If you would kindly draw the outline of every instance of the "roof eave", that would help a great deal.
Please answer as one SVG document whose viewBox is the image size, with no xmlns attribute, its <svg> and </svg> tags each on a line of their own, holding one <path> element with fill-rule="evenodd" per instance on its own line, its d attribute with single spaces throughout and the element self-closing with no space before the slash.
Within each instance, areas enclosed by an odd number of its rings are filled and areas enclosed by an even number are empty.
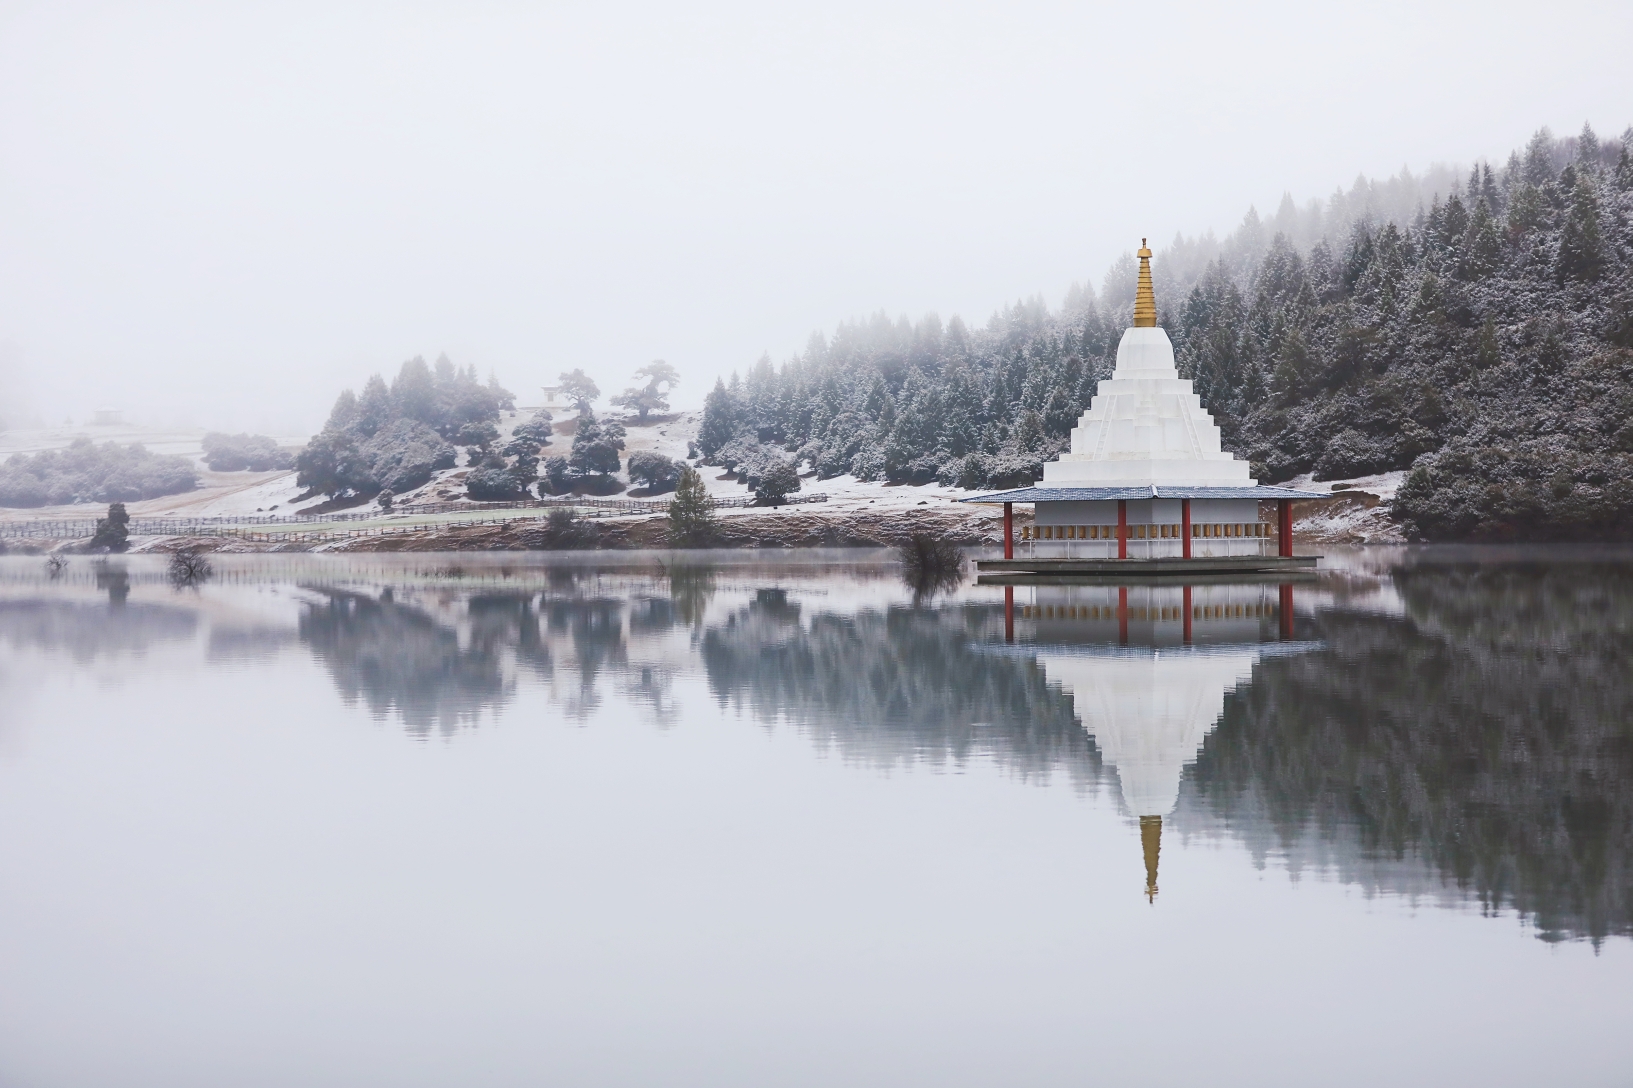
<svg viewBox="0 0 1633 1088">
<path fill-rule="evenodd" d="M 1031 503 L 1046 502 L 1140 500 L 1144 499 L 1307 500 L 1334 498 L 1334 494 L 1303 491 L 1269 485 L 1250 485 L 1238 487 L 1215 485 L 1182 486 L 1178 485 L 1149 485 L 1145 486 L 1071 487 L 1029 487 L 960 498 L 958 502 L 978 504 Z"/>
</svg>

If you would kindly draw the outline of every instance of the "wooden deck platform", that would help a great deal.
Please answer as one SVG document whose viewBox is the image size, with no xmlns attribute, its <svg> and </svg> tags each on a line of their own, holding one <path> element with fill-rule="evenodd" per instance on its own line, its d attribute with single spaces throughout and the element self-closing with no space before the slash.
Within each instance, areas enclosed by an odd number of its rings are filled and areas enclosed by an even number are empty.
<svg viewBox="0 0 1633 1088">
<path fill-rule="evenodd" d="M 1317 566 L 1320 556 L 1236 556 L 1132 558 L 1126 559 L 1048 557 L 981 560 L 977 562 L 977 570 L 983 574 L 1004 574 L 1036 576 L 1136 576 L 1140 577 L 1313 572 Z"/>
</svg>

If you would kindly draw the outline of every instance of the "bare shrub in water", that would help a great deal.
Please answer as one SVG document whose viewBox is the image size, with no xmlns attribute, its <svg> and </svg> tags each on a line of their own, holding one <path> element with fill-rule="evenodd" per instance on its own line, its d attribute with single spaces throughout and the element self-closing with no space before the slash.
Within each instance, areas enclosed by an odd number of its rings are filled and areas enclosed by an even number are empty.
<svg viewBox="0 0 1633 1088">
<path fill-rule="evenodd" d="M 169 577 L 173 584 L 180 586 L 196 585 L 208 579 L 214 571 L 207 555 L 193 548 L 184 548 L 172 554 L 167 569 Z"/>
<path fill-rule="evenodd" d="M 529 549 L 550 550 L 578 550 L 595 548 L 599 541 L 600 532 L 599 527 L 581 518 L 572 509 L 553 509 L 542 521 L 523 531 L 522 540 Z"/>
<path fill-rule="evenodd" d="M 914 591 L 916 596 L 923 597 L 952 589 L 961 583 L 964 573 L 964 556 L 961 547 L 949 540 L 928 534 L 915 534 L 897 548 L 903 563 L 903 579 Z"/>
</svg>

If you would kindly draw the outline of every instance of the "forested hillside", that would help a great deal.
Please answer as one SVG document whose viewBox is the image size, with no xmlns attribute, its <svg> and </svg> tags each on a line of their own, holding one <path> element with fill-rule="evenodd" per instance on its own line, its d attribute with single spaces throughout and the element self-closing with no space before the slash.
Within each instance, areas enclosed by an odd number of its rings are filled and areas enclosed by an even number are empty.
<svg viewBox="0 0 1633 1088">
<path fill-rule="evenodd" d="M 312 438 L 296 459 L 298 485 L 312 492 L 332 495 L 373 495 L 383 490 L 402 492 L 425 484 L 436 469 L 453 468 L 457 459 L 456 445 L 473 450 L 473 465 L 492 454 L 500 433 L 495 425 L 502 410 L 514 407 L 514 396 L 491 379 L 485 385 L 478 380 L 474 367 L 458 368 L 444 355 L 431 367 L 419 356 L 405 362 L 389 387 L 380 375 L 372 375 L 359 397 L 348 389 L 341 393 L 322 432 Z"/>
<path fill-rule="evenodd" d="M 1544 129 L 1500 166 L 1365 182 L 1299 210 L 1288 199 L 1269 221 L 1252 213 L 1228 239 L 1177 239 L 1154 260 L 1160 317 L 1176 346 L 1179 364 L 1223 429 L 1226 448 L 1251 461 L 1261 482 L 1281 482 L 1310 471 L 1323 480 L 1411 468 L 1394 509 L 1410 534 L 1427 539 L 1625 539 L 1633 536 L 1633 131 L 1601 142 L 1586 126 L 1578 137 L 1556 139 Z M 991 488 L 1029 482 L 1068 441 L 1070 429 L 1114 364 L 1117 341 L 1131 321 L 1134 263 L 1126 256 L 1108 273 L 1101 293 L 1075 285 L 1057 314 L 1038 299 L 1011 305 L 978 330 L 930 315 L 915 324 L 881 315 L 813 336 L 804 354 L 776 367 L 768 357 L 710 393 L 698 447 L 724 463 L 764 456 L 761 444 L 777 444 L 822 474 Z"/>
</svg>

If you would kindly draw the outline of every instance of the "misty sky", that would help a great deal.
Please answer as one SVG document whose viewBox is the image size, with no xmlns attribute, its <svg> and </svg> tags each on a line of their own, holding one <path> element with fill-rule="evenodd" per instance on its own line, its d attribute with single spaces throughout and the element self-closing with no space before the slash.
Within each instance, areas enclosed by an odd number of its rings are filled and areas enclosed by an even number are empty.
<svg viewBox="0 0 1633 1088">
<path fill-rule="evenodd" d="M 985 319 L 999 304 L 1040 292 L 1055 306 L 1071 280 L 1093 281 L 1140 238 L 1232 228 L 1250 203 L 1271 211 L 1285 189 L 1301 202 L 1366 175 L 1505 154 L 1543 123 L 1572 134 L 1587 120 L 1606 136 L 1633 122 L 1633 3 L 1591 4 L 927 4 L 687 5 L 316 4 L 0 5 L 0 416 L 24 401 L 54 421 L 106 404 L 148 420 L 301 434 L 320 425 L 337 391 L 418 353 L 493 370 L 524 402 L 561 369 L 582 366 L 612 392 L 636 366 L 661 356 L 683 371 L 682 403 L 697 403 L 715 374 L 800 350 L 812 330 L 876 310 Z"/>
</svg>

